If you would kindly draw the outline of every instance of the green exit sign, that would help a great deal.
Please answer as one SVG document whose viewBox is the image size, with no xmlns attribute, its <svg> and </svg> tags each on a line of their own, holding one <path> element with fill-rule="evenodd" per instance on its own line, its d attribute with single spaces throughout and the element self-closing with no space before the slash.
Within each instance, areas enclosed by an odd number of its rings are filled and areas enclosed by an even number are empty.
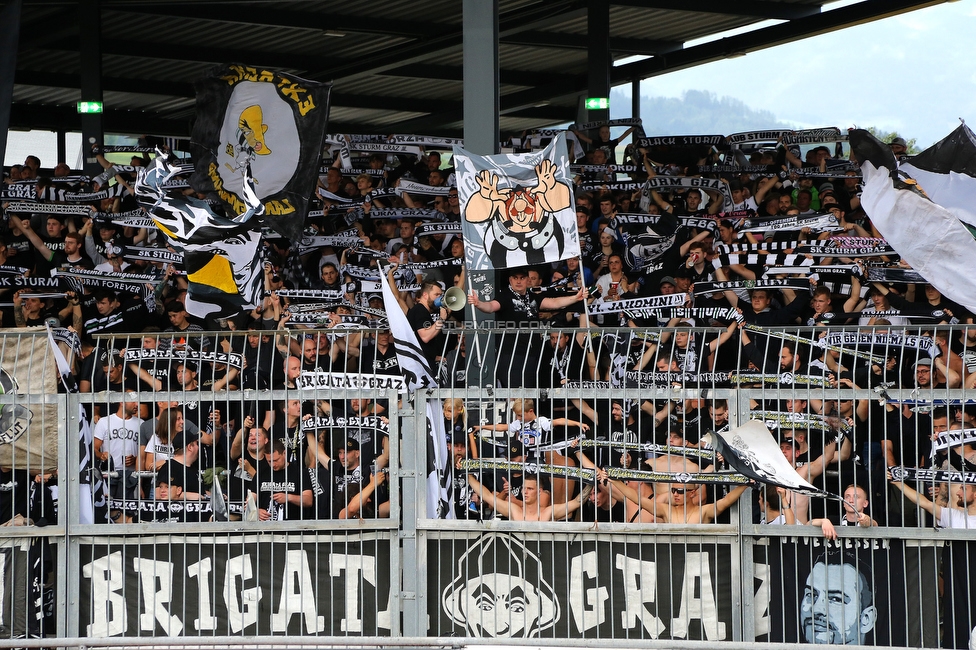
<svg viewBox="0 0 976 650">
<path fill-rule="evenodd" d="M 81 101 L 77 103 L 77 112 L 82 114 L 103 113 L 103 102 Z"/>
<path fill-rule="evenodd" d="M 609 98 L 601 97 L 595 98 L 586 98 L 585 103 L 585 108 L 588 110 L 594 110 L 609 109 Z"/>
</svg>

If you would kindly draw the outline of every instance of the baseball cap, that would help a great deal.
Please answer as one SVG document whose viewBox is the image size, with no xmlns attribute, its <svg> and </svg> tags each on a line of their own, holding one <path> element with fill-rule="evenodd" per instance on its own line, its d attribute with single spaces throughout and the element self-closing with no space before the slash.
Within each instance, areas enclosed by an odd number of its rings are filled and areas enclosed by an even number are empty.
<svg viewBox="0 0 976 650">
<path fill-rule="evenodd" d="M 123 362 L 123 358 L 119 350 L 106 350 L 102 352 L 99 358 L 102 366 L 112 366 L 121 365 Z"/>
<path fill-rule="evenodd" d="M 526 452 L 525 446 L 522 441 L 516 438 L 513 438 L 509 440 L 507 451 L 509 458 L 520 456 L 524 456 Z"/>
<path fill-rule="evenodd" d="M 183 449 L 191 443 L 199 441 L 199 430 L 195 429 L 193 431 L 185 430 L 177 434 L 174 438 L 172 443 L 174 450 Z"/>
<path fill-rule="evenodd" d="M 907 148 L 907 143 L 905 139 L 901 137 L 896 137 L 891 141 L 890 145 L 899 145 Z"/>
<path fill-rule="evenodd" d="M 177 367 L 182 366 L 186 369 L 196 372 L 198 371 L 198 365 L 196 361 L 191 360 L 187 359 L 183 359 L 176 364 Z"/>
<path fill-rule="evenodd" d="M 821 185 L 819 190 L 819 194 L 822 195 L 828 192 L 833 192 L 834 188 L 833 183 L 827 182 Z"/>
<path fill-rule="evenodd" d="M 659 286 L 665 284 L 671 284 L 672 286 L 676 286 L 676 282 L 674 276 L 665 276 L 659 281 Z"/>
<path fill-rule="evenodd" d="M 337 451 L 360 451 L 360 443 L 354 439 L 348 438 L 343 441 L 339 441 L 337 447 Z"/>
<path fill-rule="evenodd" d="M 527 277 L 528 274 L 526 269 L 521 268 L 517 268 L 509 271 L 509 277 Z"/>
<path fill-rule="evenodd" d="M 915 367 L 922 366 L 932 366 L 933 362 L 931 358 L 921 358 L 915 363 Z"/>
</svg>

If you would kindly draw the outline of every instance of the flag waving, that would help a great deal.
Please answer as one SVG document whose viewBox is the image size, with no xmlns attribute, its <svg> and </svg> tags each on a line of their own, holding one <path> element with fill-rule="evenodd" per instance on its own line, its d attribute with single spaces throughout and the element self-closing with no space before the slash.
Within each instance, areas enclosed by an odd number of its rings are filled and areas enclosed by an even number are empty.
<svg viewBox="0 0 976 650">
<path fill-rule="evenodd" d="M 750 420 L 743 425 L 723 433 L 716 432 L 714 437 L 718 453 L 722 455 L 733 469 L 759 482 L 814 496 L 834 497 L 803 479 L 789 463 L 775 440 L 764 423 L 757 420 Z"/>
<path fill-rule="evenodd" d="M 915 179 L 932 200 L 952 213 L 969 227 L 971 231 L 976 227 L 976 160 L 976 135 L 966 124 L 962 124 L 945 138 L 919 154 L 910 158 L 901 164 L 899 168 Z"/>
<path fill-rule="evenodd" d="M 250 183 L 245 183 L 243 193 L 249 210 L 233 220 L 216 215 L 205 201 L 171 190 L 164 189 L 164 182 L 177 171 L 168 164 L 167 155 L 157 155 L 151 167 L 139 171 L 134 189 L 138 201 L 146 210 L 174 248 L 182 255 L 189 284 L 186 304 L 187 312 L 198 317 L 231 317 L 246 308 L 253 308 L 261 298 L 263 287 L 259 248 L 261 232 L 251 221 L 259 218 L 263 207 L 251 189 Z"/>
<path fill-rule="evenodd" d="M 471 271 L 504 268 L 551 262 L 579 256 L 580 252 L 565 135 L 561 132 L 543 151 L 524 154 L 475 155 L 455 145 L 453 159 L 455 163 L 466 255 L 466 267 Z"/>
<path fill-rule="evenodd" d="M 309 81 L 278 71 L 235 64 L 217 66 L 205 79 L 197 83 L 196 119 L 191 144 L 195 169 L 191 182 L 194 189 L 201 192 L 214 192 L 236 216 L 247 211 L 244 175 L 246 171 L 252 176 L 256 193 L 263 205 L 267 224 L 294 242 L 299 239 L 307 212 L 308 200 L 314 191 L 327 125 L 331 85 Z"/>
<path fill-rule="evenodd" d="M 455 519 L 452 506 L 450 473 L 447 466 L 449 460 L 446 435 L 443 424 L 443 413 L 440 399 L 426 399 L 427 459 L 427 514 L 428 518 Z M 420 389 L 437 387 L 434 376 L 415 334 L 391 289 L 386 274 L 380 273 L 384 303 L 389 306 L 387 312 L 390 328 L 394 338 L 398 363 L 404 376 L 407 392 L 412 393 Z M 419 401 L 414 408 L 420 408 Z"/>
<path fill-rule="evenodd" d="M 947 298 L 976 312 L 976 279 L 972 272 L 972 260 L 976 258 L 976 236 L 969 227 L 949 210 L 933 201 L 915 179 L 904 170 L 900 171 L 890 148 L 865 130 L 853 129 L 848 137 L 854 154 L 860 162 L 864 183 L 860 204 L 886 240 L 910 265 Z"/>
</svg>

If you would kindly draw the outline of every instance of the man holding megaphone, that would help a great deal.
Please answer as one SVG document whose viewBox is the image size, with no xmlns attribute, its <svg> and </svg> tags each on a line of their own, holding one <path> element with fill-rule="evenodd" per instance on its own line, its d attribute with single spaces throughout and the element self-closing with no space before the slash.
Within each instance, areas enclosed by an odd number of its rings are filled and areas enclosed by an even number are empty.
<svg viewBox="0 0 976 650">
<path fill-rule="evenodd" d="M 443 332 L 444 321 L 448 316 L 448 310 L 443 301 L 444 290 L 440 282 L 425 280 L 421 288 L 420 295 L 413 307 L 407 312 L 407 319 L 417 336 L 432 371 L 436 372 L 438 358 L 443 354 L 446 338 Z"/>
</svg>

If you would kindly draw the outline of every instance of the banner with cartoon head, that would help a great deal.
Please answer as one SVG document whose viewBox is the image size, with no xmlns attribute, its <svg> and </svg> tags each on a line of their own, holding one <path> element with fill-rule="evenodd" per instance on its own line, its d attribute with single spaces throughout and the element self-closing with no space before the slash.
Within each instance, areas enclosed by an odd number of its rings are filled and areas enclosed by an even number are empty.
<svg viewBox="0 0 976 650">
<path fill-rule="evenodd" d="M 576 223 L 573 192 L 565 135 L 561 132 L 544 150 L 525 154 L 475 155 L 455 145 L 453 160 L 455 165 L 462 220 L 462 231 L 465 242 L 466 264 L 469 271 L 505 268 L 558 261 L 581 255 Z"/>
<path fill-rule="evenodd" d="M 4 329 L 6 344 L 0 348 L 0 394 L 3 398 L 0 408 L 0 467 L 27 471 L 31 479 L 37 474 L 45 474 L 57 469 L 58 437 L 59 418 L 55 404 L 28 403 L 28 396 L 37 397 L 57 393 L 57 371 L 44 328 L 24 328 L 20 329 Z M 12 481 L 26 480 L 15 476 Z"/>
<path fill-rule="evenodd" d="M 255 191 L 264 208 L 266 223 L 294 242 L 299 238 L 307 211 L 308 200 L 314 191 L 328 118 L 331 84 L 308 81 L 276 70 L 232 64 L 217 66 L 206 78 L 197 83 L 196 119 L 191 144 L 195 168 L 191 181 L 194 190 L 215 193 L 231 211 L 229 216 L 240 215 L 249 209 L 245 197 L 245 173 L 253 179 Z"/>
</svg>

